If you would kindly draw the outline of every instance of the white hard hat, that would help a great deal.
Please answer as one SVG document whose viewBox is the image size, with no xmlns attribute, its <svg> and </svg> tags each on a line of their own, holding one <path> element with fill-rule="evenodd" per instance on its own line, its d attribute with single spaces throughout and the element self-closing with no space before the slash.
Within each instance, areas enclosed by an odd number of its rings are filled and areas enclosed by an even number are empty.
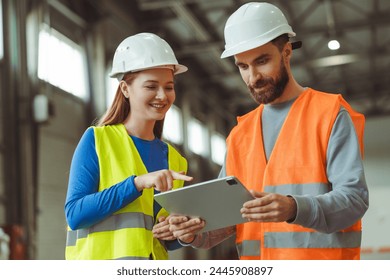
<svg viewBox="0 0 390 280">
<path fill-rule="evenodd" d="M 128 37 L 121 42 L 117 48 L 113 59 L 112 70 L 109 76 L 113 78 L 117 78 L 119 81 L 123 79 L 124 74 L 128 72 L 135 72 L 152 68 L 171 68 L 175 75 L 185 72 L 189 69 L 186 66 L 178 64 L 177 60 L 172 49 L 166 41 L 153 33 L 140 33 L 135 35 Z"/>
<path fill-rule="evenodd" d="M 296 35 L 287 21 L 280 9 L 273 5 L 268 3 L 251 2 L 243 5 L 232 14 L 227 20 L 224 31 L 225 41 L 225 51 L 222 53 L 221 58 L 225 58 L 266 44 L 282 34 L 288 34 L 289 37 L 293 37 Z M 293 43 L 293 48 L 298 48 L 302 44 L 299 42 L 296 44 Z"/>
</svg>

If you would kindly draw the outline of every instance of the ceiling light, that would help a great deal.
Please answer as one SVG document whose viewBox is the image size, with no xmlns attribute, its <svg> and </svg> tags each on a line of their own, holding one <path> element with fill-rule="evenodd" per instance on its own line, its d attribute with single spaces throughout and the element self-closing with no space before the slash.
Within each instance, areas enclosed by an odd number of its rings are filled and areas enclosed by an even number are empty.
<svg viewBox="0 0 390 280">
<path fill-rule="evenodd" d="M 362 58 L 359 55 L 355 54 L 346 54 L 342 55 L 337 55 L 326 57 L 321 58 L 310 61 L 308 64 L 313 67 L 325 67 L 334 66 L 352 63 L 359 61 Z"/>
<path fill-rule="evenodd" d="M 340 48 L 340 43 L 336 40 L 332 40 L 328 42 L 328 48 L 331 50 L 336 50 Z"/>
</svg>

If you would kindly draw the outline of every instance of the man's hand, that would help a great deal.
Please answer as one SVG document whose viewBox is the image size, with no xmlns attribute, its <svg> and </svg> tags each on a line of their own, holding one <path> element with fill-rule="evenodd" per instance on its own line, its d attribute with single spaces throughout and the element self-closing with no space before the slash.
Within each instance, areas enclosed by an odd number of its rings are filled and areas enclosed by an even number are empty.
<svg viewBox="0 0 390 280">
<path fill-rule="evenodd" d="M 251 194 L 256 198 L 243 204 L 243 208 L 241 209 L 242 217 L 249 221 L 260 222 L 282 222 L 294 219 L 296 216 L 297 210 L 297 206 L 295 200 L 291 197 L 279 194 L 273 193 L 269 193 L 259 192 L 251 190 Z"/>
<path fill-rule="evenodd" d="M 170 226 L 169 228 L 173 235 L 174 236 L 179 239 L 183 242 L 186 243 L 190 243 L 194 240 L 197 233 L 198 232 L 202 229 L 203 229 L 205 225 L 205 221 L 204 221 L 199 218 L 190 218 L 186 216 L 170 216 L 169 222 Z"/>
</svg>

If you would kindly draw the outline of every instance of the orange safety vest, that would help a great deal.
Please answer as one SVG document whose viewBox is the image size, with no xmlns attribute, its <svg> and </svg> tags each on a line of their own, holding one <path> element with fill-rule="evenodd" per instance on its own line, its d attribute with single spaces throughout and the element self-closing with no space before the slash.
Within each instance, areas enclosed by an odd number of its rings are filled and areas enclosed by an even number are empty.
<svg viewBox="0 0 390 280">
<path fill-rule="evenodd" d="M 359 141 L 361 155 L 363 155 L 363 135 L 365 119 L 363 115 L 355 112 L 345 100 L 340 95 L 323 93 L 309 88 L 299 96 L 290 109 L 268 162 L 266 158 L 263 143 L 261 120 L 261 116 L 264 106 L 260 106 L 246 115 L 239 117 L 237 126 L 233 128 L 227 140 L 227 148 L 226 169 L 227 175 L 235 175 L 247 188 L 262 192 L 271 192 L 294 195 L 303 195 L 308 193 L 318 195 L 329 192 L 331 188 L 326 172 L 326 152 L 333 125 L 342 105 L 347 110 L 352 118 Z M 360 259 L 361 229 L 361 220 L 341 231 L 329 234 L 321 233 L 309 228 L 285 222 L 271 223 L 248 222 L 237 226 L 236 244 L 240 259 L 343 259 Z"/>
</svg>

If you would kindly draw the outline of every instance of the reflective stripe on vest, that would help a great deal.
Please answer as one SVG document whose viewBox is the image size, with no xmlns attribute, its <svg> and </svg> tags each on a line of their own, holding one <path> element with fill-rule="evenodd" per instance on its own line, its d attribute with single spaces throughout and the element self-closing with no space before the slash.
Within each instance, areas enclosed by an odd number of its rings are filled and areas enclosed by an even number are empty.
<svg viewBox="0 0 390 280">
<path fill-rule="evenodd" d="M 109 217 L 103 221 L 95 225 L 88 228 L 74 231 L 68 231 L 67 236 L 67 246 L 72 246 L 76 245 L 77 239 L 86 238 L 89 233 L 110 231 L 128 228 L 140 228 L 145 227 L 146 229 L 151 231 L 153 227 L 153 217 L 146 215 L 142 213 L 121 213 Z"/>
<path fill-rule="evenodd" d="M 337 232 L 333 234 L 328 234 L 317 232 L 279 232 L 265 233 L 264 238 L 264 247 L 267 248 L 355 248 L 360 246 L 361 238 L 361 232 L 350 231 L 348 232 Z"/>
<path fill-rule="evenodd" d="M 261 249 L 261 244 L 259 240 L 244 240 L 243 242 L 239 243 L 236 244 L 238 254 L 240 257 L 243 256 L 252 256 L 257 257 L 255 256 L 260 256 L 260 251 L 261 253 L 260 247 Z"/>
<path fill-rule="evenodd" d="M 317 232 L 280 232 L 264 233 L 264 247 L 267 248 L 322 248 L 355 248 L 360 246 L 361 240 L 361 232 L 349 231 L 351 232 L 338 232 L 334 234 L 325 234 Z M 246 256 L 260 256 L 261 248 L 261 244 L 259 240 L 244 240 L 243 242 L 237 244 L 237 249 L 239 257 Z"/>
<path fill-rule="evenodd" d="M 236 175 L 245 186 L 257 191 L 295 195 L 320 195 L 328 192 L 332 189 L 328 182 L 326 171 L 326 154 L 332 127 L 342 105 L 348 111 L 354 124 L 358 138 L 362 155 L 363 151 L 364 116 L 353 111 L 343 98 L 339 95 L 322 93 L 308 88 L 297 99 L 292 105 L 280 132 L 268 162 L 264 153 L 261 123 L 262 105 L 244 116 L 238 118 L 238 124 L 232 130 L 227 140 L 226 175 Z M 360 255 L 361 227 L 361 220 L 350 227 L 337 233 L 326 234 L 320 233 L 308 228 L 284 222 L 278 223 L 260 223 L 250 222 L 242 224 L 236 226 L 236 245 L 241 259 L 359 259 Z"/>
<path fill-rule="evenodd" d="M 155 222 L 153 216 L 154 189 L 145 189 L 139 197 L 103 221 L 89 228 L 72 231 L 68 226 L 66 255 L 66 259 L 167 259 L 168 255 L 165 247 L 160 241 L 154 238 L 151 231 Z M 102 191 L 124 180 L 130 176 L 146 174 L 147 170 L 131 138 L 128 134 L 123 124 L 94 127 L 95 147 L 99 162 L 100 177 L 98 190 Z M 187 161 L 168 143 L 168 164 L 170 170 L 187 172 Z M 173 183 L 173 188 L 183 187 L 184 182 L 176 179 Z M 165 209 L 161 209 L 157 216 L 167 213 Z"/>
<path fill-rule="evenodd" d="M 277 193 L 285 195 L 289 195 L 293 194 L 298 195 L 310 195 L 314 196 L 317 195 L 324 194 L 330 191 L 331 187 L 327 184 L 321 183 L 310 183 L 306 184 L 287 184 L 276 186 L 278 187 L 272 186 L 266 186 L 264 187 L 264 191 L 270 193 Z"/>
</svg>

